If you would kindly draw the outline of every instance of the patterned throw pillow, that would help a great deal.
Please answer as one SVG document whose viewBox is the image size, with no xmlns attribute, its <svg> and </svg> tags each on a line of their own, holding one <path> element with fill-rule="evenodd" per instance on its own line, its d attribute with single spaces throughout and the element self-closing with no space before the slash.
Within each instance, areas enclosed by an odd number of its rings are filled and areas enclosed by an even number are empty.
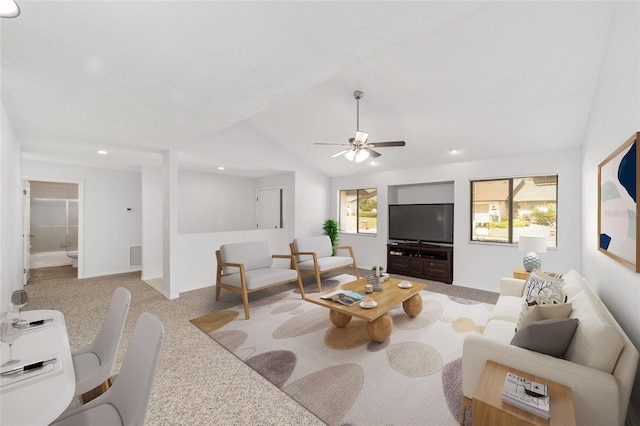
<svg viewBox="0 0 640 426">
<path fill-rule="evenodd" d="M 549 304 L 562 304 L 566 302 L 567 296 L 562 292 L 563 280 L 556 275 L 547 274 L 538 269 L 534 269 L 531 273 L 524 287 L 521 312 L 515 329 L 516 333 L 524 324 L 524 320 L 531 306 Z"/>
<path fill-rule="evenodd" d="M 533 298 L 538 298 L 547 296 L 557 300 L 562 294 L 563 279 L 543 272 L 539 269 L 534 269 L 531 273 L 525 285 L 523 293 L 523 298 L 529 301 L 533 301 Z M 555 303 L 564 303 L 564 300 L 558 301 Z"/>
</svg>

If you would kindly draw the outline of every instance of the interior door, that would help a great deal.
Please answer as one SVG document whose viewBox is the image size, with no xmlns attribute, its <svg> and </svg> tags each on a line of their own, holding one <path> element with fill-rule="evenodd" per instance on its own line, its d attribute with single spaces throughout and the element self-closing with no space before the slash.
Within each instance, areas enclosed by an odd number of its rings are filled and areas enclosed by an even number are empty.
<svg viewBox="0 0 640 426">
<path fill-rule="evenodd" d="M 30 182 L 24 179 L 23 184 L 23 244 L 24 248 L 23 273 L 23 285 L 26 285 L 30 279 L 30 260 L 31 238 L 31 224 L 30 195 Z"/>
<path fill-rule="evenodd" d="M 263 229 L 283 228 L 283 194 L 284 190 L 281 188 L 274 188 L 270 189 L 257 189 L 256 220 L 256 228 Z"/>
</svg>

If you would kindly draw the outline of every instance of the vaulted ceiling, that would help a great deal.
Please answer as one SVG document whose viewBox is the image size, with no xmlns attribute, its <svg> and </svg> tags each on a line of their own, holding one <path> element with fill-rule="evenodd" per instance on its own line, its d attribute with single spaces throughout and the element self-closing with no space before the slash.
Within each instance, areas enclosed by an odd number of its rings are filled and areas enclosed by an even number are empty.
<svg viewBox="0 0 640 426">
<path fill-rule="evenodd" d="M 604 55 L 614 2 L 494 2 L 470 1 L 380 2 L 84 1 L 18 1 L 22 12 L 18 18 L 1 20 L 1 97 L 26 159 L 129 168 L 160 164 L 160 152 L 177 149 L 182 168 L 216 172 L 219 165 L 227 165 L 227 173 L 251 176 L 267 175 L 278 169 L 277 160 L 285 151 L 330 176 L 464 161 L 580 146 Z M 376 164 L 348 162 L 345 158 L 328 158 L 340 148 L 316 146 L 315 142 L 345 143 L 356 131 L 355 89 L 365 92 L 360 104 L 360 128 L 370 133 L 370 141 L 406 140 L 405 148 L 381 148 Z M 109 150 L 108 156 L 96 156 L 97 148 Z"/>
</svg>

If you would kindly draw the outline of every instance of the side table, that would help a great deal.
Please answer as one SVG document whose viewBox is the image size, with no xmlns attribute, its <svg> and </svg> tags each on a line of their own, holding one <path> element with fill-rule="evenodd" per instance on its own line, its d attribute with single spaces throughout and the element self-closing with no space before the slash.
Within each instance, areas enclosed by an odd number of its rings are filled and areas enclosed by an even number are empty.
<svg viewBox="0 0 640 426">
<path fill-rule="evenodd" d="M 491 361 L 487 361 L 475 390 L 471 401 L 463 395 L 462 402 L 461 425 L 464 425 L 466 407 L 470 404 L 472 408 L 472 425 L 476 426 L 493 425 L 509 426 L 522 425 L 550 425 L 575 426 L 576 422 L 571 389 L 565 386 Z M 550 401 L 550 420 L 542 418 L 501 400 L 504 383 L 507 372 L 511 372 L 515 374 L 548 385 Z"/>
<path fill-rule="evenodd" d="M 513 278 L 521 279 L 526 280 L 529 278 L 530 274 L 530 272 L 528 272 L 523 268 L 515 268 L 513 272 Z"/>
</svg>

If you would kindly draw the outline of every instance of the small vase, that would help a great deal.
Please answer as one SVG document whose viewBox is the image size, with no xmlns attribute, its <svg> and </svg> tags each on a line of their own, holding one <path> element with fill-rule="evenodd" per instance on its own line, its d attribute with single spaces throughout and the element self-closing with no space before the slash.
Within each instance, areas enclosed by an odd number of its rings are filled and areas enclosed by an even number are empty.
<svg viewBox="0 0 640 426">
<path fill-rule="evenodd" d="M 383 291 L 384 289 L 381 283 L 379 275 L 376 275 L 375 278 L 373 286 L 373 291 Z"/>
</svg>

